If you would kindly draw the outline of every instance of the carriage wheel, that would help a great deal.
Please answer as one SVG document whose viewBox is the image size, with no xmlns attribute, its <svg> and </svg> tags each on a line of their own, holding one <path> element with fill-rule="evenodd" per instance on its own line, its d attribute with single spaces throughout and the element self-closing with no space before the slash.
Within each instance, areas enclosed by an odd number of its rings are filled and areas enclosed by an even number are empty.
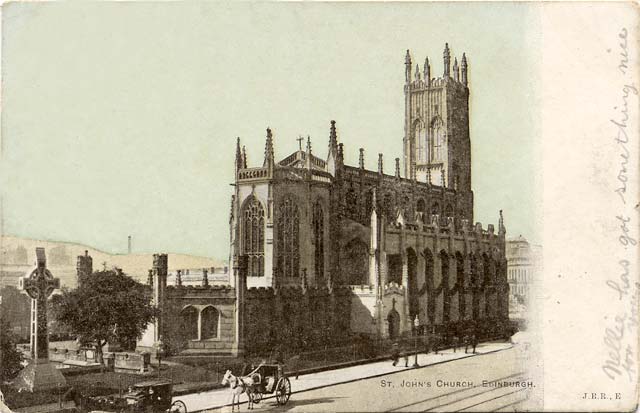
<svg viewBox="0 0 640 413">
<path fill-rule="evenodd" d="M 278 404 L 282 405 L 286 404 L 290 397 L 291 393 L 291 385 L 289 379 L 286 377 L 282 377 L 279 381 L 276 388 L 276 397 Z"/>
<path fill-rule="evenodd" d="M 257 391 L 251 394 L 252 399 L 253 403 L 260 403 L 260 400 L 261 402 L 263 396 L 261 392 Z"/>
<path fill-rule="evenodd" d="M 179 400 L 173 402 L 169 410 L 170 413 L 187 413 L 187 411 L 185 403 Z"/>
</svg>

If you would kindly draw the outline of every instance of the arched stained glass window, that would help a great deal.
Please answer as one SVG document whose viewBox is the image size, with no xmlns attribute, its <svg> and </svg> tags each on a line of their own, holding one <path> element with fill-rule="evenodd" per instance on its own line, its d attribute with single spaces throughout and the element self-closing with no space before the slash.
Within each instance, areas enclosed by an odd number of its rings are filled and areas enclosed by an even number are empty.
<svg viewBox="0 0 640 413">
<path fill-rule="evenodd" d="M 315 277 L 324 277 L 324 219 L 323 210 L 320 202 L 316 202 L 313 211 L 313 225 L 314 235 L 315 255 L 314 253 L 315 261 Z"/>
<path fill-rule="evenodd" d="M 280 203 L 277 210 L 276 251 L 276 264 L 278 274 L 283 277 L 299 277 L 299 213 L 298 208 L 290 197 L 285 197 Z"/>
<path fill-rule="evenodd" d="M 258 200 L 252 196 L 246 202 L 242 214 L 242 251 L 248 258 L 248 276 L 264 276 L 264 209 Z"/>
</svg>

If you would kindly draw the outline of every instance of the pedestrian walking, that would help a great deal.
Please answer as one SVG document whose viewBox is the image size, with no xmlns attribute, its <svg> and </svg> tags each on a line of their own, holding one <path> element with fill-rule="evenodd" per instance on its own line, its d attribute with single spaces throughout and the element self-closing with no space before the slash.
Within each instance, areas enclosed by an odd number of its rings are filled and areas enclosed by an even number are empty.
<svg viewBox="0 0 640 413">
<path fill-rule="evenodd" d="M 472 337 L 473 354 L 476 354 L 476 347 L 478 343 L 477 335 L 474 333 Z"/>
<path fill-rule="evenodd" d="M 391 352 L 392 356 L 393 363 L 391 364 L 394 366 L 396 366 L 399 360 L 400 354 L 399 346 L 398 342 L 394 342 L 392 346 Z"/>
</svg>

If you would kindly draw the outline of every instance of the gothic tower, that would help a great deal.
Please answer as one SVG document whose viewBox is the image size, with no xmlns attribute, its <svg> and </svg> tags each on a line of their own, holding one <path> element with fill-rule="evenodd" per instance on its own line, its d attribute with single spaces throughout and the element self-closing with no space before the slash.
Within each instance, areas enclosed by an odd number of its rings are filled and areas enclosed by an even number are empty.
<svg viewBox="0 0 640 413">
<path fill-rule="evenodd" d="M 455 58 L 452 72 L 450 50 L 446 43 L 443 55 L 444 68 L 441 77 L 432 77 L 429 59 L 425 60 L 422 74 L 417 64 L 412 77 L 412 60 L 408 49 L 405 59 L 405 134 L 403 142 L 404 146 L 404 172 L 406 178 L 410 178 L 455 190 L 472 203 L 471 186 L 471 166 L 469 124 L 469 108 L 468 104 L 469 92 L 467 81 L 467 64 L 466 57 L 463 53 L 460 66 Z"/>
</svg>

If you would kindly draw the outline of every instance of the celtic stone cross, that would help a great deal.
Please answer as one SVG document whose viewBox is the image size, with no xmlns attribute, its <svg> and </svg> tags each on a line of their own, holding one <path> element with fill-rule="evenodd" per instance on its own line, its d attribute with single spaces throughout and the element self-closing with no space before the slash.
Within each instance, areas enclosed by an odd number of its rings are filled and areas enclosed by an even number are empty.
<svg viewBox="0 0 640 413">
<path fill-rule="evenodd" d="M 32 300 L 31 323 L 31 355 L 33 361 L 48 359 L 48 343 L 47 310 L 46 305 L 47 299 L 52 293 L 56 289 L 60 287 L 59 279 L 53 277 L 51 273 L 46 267 L 46 258 L 44 248 L 37 247 L 36 250 L 36 268 L 27 276 L 20 278 L 19 285 L 21 290 L 25 291 Z"/>
</svg>

